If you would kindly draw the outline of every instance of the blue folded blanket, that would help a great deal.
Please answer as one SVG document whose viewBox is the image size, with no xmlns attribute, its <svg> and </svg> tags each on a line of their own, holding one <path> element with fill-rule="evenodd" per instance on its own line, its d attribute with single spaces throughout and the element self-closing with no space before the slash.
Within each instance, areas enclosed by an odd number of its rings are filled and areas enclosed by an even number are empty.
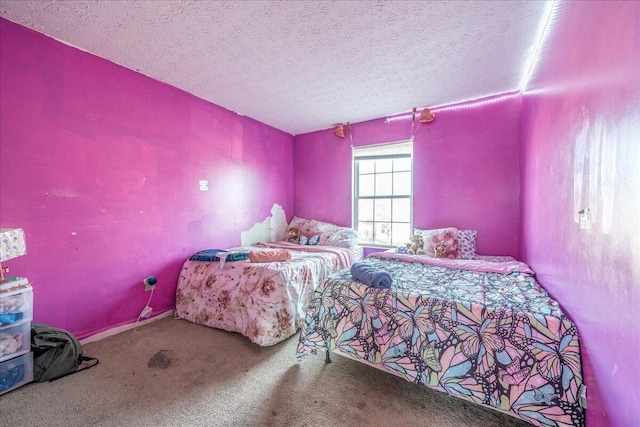
<svg viewBox="0 0 640 427">
<path fill-rule="evenodd" d="M 372 287 L 379 288 L 390 288 L 392 283 L 391 275 L 387 272 L 374 267 L 366 263 L 356 262 L 351 267 L 351 273 L 353 278 L 361 281 Z"/>
<path fill-rule="evenodd" d="M 247 260 L 249 257 L 249 252 L 235 252 L 229 253 L 225 250 L 217 249 L 209 249 L 198 252 L 190 257 L 189 260 L 198 261 L 220 261 L 221 258 L 216 254 L 221 253 L 228 253 L 226 261 L 238 261 Z"/>
</svg>

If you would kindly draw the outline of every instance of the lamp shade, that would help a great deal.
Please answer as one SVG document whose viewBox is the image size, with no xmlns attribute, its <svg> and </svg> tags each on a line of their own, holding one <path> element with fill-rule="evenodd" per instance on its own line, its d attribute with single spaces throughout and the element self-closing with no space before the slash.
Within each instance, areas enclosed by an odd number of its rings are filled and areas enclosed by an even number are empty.
<svg viewBox="0 0 640 427">
<path fill-rule="evenodd" d="M 26 243 L 23 229 L 19 228 L 0 228 L 0 262 L 12 259 L 26 254 Z"/>
</svg>

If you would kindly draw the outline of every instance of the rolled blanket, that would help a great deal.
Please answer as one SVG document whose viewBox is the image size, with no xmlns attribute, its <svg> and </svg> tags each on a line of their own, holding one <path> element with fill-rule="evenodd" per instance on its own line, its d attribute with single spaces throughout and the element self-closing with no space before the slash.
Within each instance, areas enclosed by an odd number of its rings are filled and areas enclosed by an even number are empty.
<svg viewBox="0 0 640 427">
<path fill-rule="evenodd" d="M 190 257 L 189 260 L 198 261 L 220 261 L 222 257 L 217 254 L 226 255 L 226 261 L 240 261 L 249 259 L 249 252 L 232 252 L 230 253 L 227 251 L 219 249 L 209 249 L 198 252 Z"/>
<path fill-rule="evenodd" d="M 353 278 L 363 282 L 371 287 L 380 288 L 390 288 L 392 283 L 391 275 L 387 272 L 374 267 L 368 264 L 360 262 L 357 262 L 351 265 L 351 273 Z"/>
<path fill-rule="evenodd" d="M 260 263 L 277 262 L 286 261 L 291 259 L 291 253 L 287 250 L 271 250 L 267 251 L 249 251 L 249 258 L 251 262 Z"/>
</svg>

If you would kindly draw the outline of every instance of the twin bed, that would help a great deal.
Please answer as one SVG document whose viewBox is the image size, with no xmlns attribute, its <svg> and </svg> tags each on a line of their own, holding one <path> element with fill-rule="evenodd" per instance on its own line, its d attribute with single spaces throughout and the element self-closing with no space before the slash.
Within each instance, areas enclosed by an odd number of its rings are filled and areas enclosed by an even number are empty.
<svg viewBox="0 0 640 427">
<path fill-rule="evenodd" d="M 391 288 L 373 287 L 353 278 L 349 267 L 362 257 L 362 248 L 356 247 L 357 233 L 350 229 L 295 217 L 291 224 L 307 235 L 321 233 L 320 246 L 304 246 L 281 242 L 232 249 L 231 253 L 287 251 L 292 259 L 286 261 L 258 263 L 254 262 L 186 261 L 179 279 L 175 316 L 200 324 L 243 334 L 256 344 L 263 346 L 274 345 L 301 330 L 297 352 L 299 361 L 320 350 L 332 351 L 411 381 L 497 410 L 539 426 L 584 426 L 584 389 L 577 328 L 537 282 L 528 266 L 509 257 L 484 257 L 475 255 L 475 243 L 469 259 L 450 259 L 390 252 L 372 254 L 362 263 L 391 275 Z M 460 238 L 460 252 L 468 249 Z"/>
<path fill-rule="evenodd" d="M 251 246 L 231 248 L 222 256 L 212 256 L 212 260 L 200 260 L 196 255 L 185 262 L 179 277 L 176 298 L 176 317 L 199 324 L 242 334 L 260 346 L 272 346 L 296 333 L 302 325 L 308 304 L 314 291 L 324 279 L 336 272 L 349 267 L 353 262 L 362 258 L 362 248 L 356 245 L 359 236 L 354 230 L 322 222 L 294 217 L 290 224 L 306 236 L 320 236 L 319 245 L 302 245 L 285 242 L 264 243 Z M 284 254 L 282 261 L 263 262 Z M 246 253 L 245 257 L 235 256 Z"/>
</svg>

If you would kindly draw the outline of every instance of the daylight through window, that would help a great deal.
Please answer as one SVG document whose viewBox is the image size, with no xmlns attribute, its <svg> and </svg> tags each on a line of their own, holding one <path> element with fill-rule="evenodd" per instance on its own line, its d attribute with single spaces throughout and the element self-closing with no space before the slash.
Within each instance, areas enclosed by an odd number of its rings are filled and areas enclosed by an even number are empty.
<svg viewBox="0 0 640 427">
<path fill-rule="evenodd" d="M 354 227 L 362 234 L 361 243 L 376 246 L 395 246 L 405 243 L 411 234 L 412 222 L 412 141 L 404 141 L 395 143 L 353 148 L 354 187 L 353 192 L 354 205 L 353 209 Z"/>
</svg>

